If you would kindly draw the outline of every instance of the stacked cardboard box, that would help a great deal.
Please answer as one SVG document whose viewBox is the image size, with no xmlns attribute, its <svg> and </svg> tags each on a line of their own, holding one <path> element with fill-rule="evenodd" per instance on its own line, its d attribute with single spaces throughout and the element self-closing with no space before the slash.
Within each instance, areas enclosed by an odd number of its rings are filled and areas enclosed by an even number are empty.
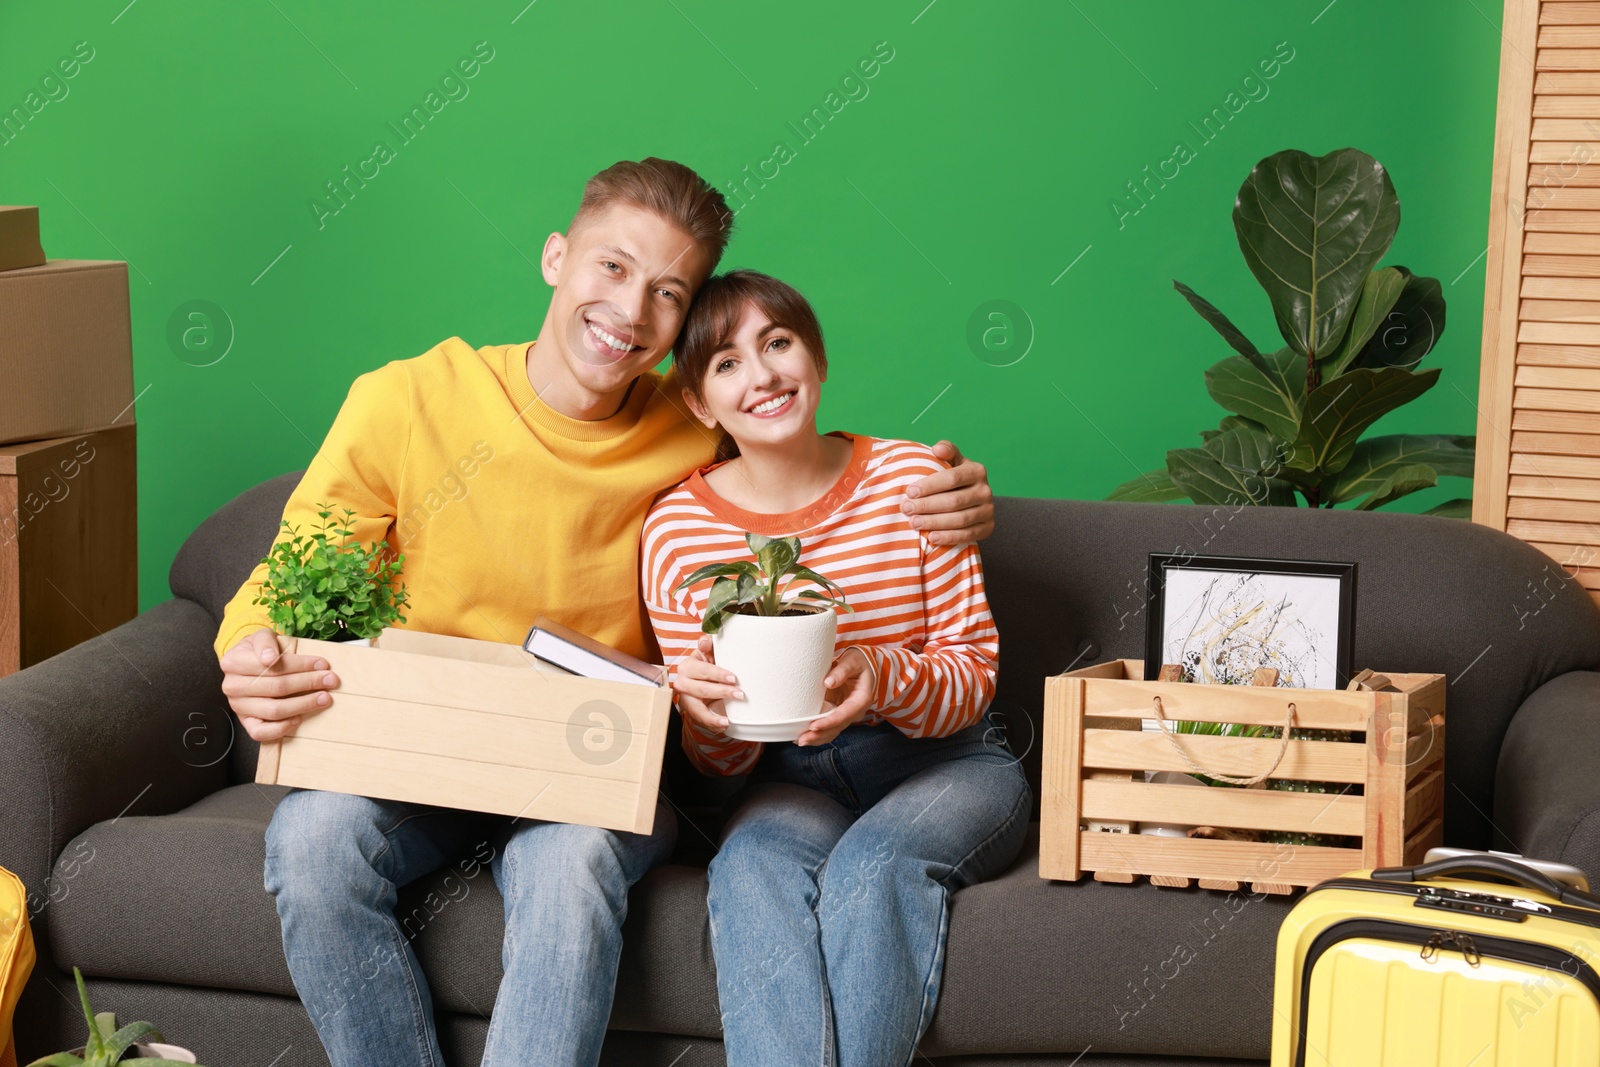
<svg viewBox="0 0 1600 1067">
<path fill-rule="evenodd" d="M 41 247 L 37 207 L 0 206 L 0 676 L 19 670 L 123 623 L 137 614 L 136 445 L 127 264 L 120 262 L 47 259 Z"/>
</svg>

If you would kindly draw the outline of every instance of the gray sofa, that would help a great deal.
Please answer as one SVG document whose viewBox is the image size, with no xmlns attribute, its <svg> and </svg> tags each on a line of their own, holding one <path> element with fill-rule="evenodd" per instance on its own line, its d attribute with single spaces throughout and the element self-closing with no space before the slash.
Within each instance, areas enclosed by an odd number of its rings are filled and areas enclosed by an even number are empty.
<svg viewBox="0 0 1600 1067">
<path fill-rule="evenodd" d="M 294 1067 L 327 1063 L 285 969 L 272 901 L 262 889 L 263 833 L 281 791 L 252 783 L 256 748 L 232 723 L 211 646 L 222 607 L 269 544 L 295 474 L 252 488 L 214 514 L 185 542 L 170 571 L 172 598 L 103 636 L 0 682 L 0 861 L 28 886 L 41 958 L 19 1008 L 17 1037 L 23 1061 L 82 1038 L 69 967 L 83 968 L 96 1003 L 129 1019 L 150 1018 L 213 1067 Z M 1358 561 L 1356 666 L 1449 675 L 1445 841 L 1459 846 L 1508 848 L 1574 863 L 1600 878 L 1600 614 L 1583 590 L 1541 554 L 1507 536 L 1459 521 L 1402 515 L 1011 499 L 999 501 L 996 533 L 983 547 L 989 592 L 1004 644 L 998 699 L 1012 705 L 1010 738 L 1039 793 L 1038 711 L 1046 675 L 1112 657 L 1142 655 L 1144 572 L 1150 550 Z M 1200 890 L 1042 881 L 1036 874 L 1036 836 L 1007 875 L 954 895 L 943 996 L 922 1051 L 937 1064 L 1234 1064 L 1267 1058 L 1275 931 L 1290 901 Z M 678 855 L 634 890 L 606 1063 L 691 1066 L 723 1063 L 704 898 L 719 796 L 673 759 L 666 786 L 685 813 Z M 402 893 L 402 911 L 418 918 L 416 944 L 436 995 L 443 1043 L 452 1064 L 477 1064 L 500 974 L 501 904 L 488 873 L 466 880 L 458 869 L 426 879 Z M 1194 954 L 1180 969 L 1170 963 L 1179 944 Z"/>
</svg>

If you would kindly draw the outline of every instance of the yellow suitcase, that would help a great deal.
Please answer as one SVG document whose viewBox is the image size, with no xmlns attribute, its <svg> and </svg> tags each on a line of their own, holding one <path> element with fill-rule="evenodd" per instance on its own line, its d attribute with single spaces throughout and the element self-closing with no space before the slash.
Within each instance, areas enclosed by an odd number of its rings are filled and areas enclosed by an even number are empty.
<svg viewBox="0 0 1600 1067">
<path fill-rule="evenodd" d="M 1275 1067 L 1594 1067 L 1600 1063 L 1600 898 L 1561 884 L 1546 874 L 1499 855 L 1483 853 L 1406 867 L 1361 871 L 1312 886 L 1285 918 L 1277 942 L 1271 1065 Z"/>
</svg>

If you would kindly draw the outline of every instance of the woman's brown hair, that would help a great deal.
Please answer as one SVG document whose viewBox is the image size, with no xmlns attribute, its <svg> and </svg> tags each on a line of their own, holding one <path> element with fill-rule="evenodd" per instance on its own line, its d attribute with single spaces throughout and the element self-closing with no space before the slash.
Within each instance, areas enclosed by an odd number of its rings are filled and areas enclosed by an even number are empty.
<svg viewBox="0 0 1600 1067">
<path fill-rule="evenodd" d="M 736 329 L 747 305 L 754 307 L 776 325 L 792 331 L 809 352 L 820 375 L 826 373 L 827 363 L 821 326 L 811 305 L 797 289 L 775 278 L 755 271 L 737 270 L 711 278 L 698 290 L 674 349 L 674 363 L 679 373 L 680 384 L 703 406 L 704 402 L 703 383 L 717 353 L 731 346 Z M 736 443 L 724 430 L 715 455 L 718 462 L 739 454 Z"/>
</svg>

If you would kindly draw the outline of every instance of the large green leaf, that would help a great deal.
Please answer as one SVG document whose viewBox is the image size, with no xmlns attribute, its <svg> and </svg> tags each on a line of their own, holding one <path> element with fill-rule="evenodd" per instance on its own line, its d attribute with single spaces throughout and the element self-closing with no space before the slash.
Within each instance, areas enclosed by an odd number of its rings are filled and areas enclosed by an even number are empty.
<svg viewBox="0 0 1600 1067">
<path fill-rule="evenodd" d="M 1303 358 L 1331 353 L 1343 337 L 1366 278 L 1390 246 L 1400 220 L 1400 203 L 1385 168 L 1371 156 L 1350 147 L 1317 158 L 1297 150 L 1281 151 L 1257 163 L 1240 189 L 1233 214 L 1236 234 L 1248 266 L 1270 298 L 1281 333 L 1291 348 Z"/>
<path fill-rule="evenodd" d="M 1373 510 L 1411 493 L 1437 484 L 1438 476 L 1434 468 L 1426 464 L 1410 464 L 1393 471 L 1377 489 L 1357 504 L 1355 510 Z"/>
<path fill-rule="evenodd" d="M 1182 283 L 1174 280 L 1173 286 L 1203 318 L 1242 356 L 1254 364 L 1260 366 L 1261 354 L 1242 332 L 1216 307 Z"/>
<path fill-rule="evenodd" d="M 1342 374 L 1363 350 L 1396 304 L 1406 284 L 1406 276 L 1395 268 L 1385 268 L 1371 272 L 1366 278 L 1344 338 L 1337 349 L 1328 355 L 1323 363 L 1323 380 Z"/>
<path fill-rule="evenodd" d="M 1106 499 L 1110 501 L 1133 502 L 1161 502 L 1184 499 L 1186 495 L 1184 491 L 1173 484 L 1168 470 L 1163 468 L 1139 476 L 1118 486 Z"/>
<path fill-rule="evenodd" d="M 1433 468 L 1438 476 L 1473 477 L 1475 438 L 1471 436 L 1449 435 L 1417 435 L 1401 434 L 1368 438 L 1357 443 L 1346 466 L 1324 488 L 1326 501 L 1337 504 L 1377 491 L 1398 469 L 1415 464 L 1425 464 Z"/>
<path fill-rule="evenodd" d="M 1274 476 L 1281 462 L 1281 444 L 1265 432 L 1236 426 L 1214 438 L 1201 448 L 1181 449 L 1167 452 L 1168 467 L 1173 483 L 1184 491 L 1196 504 L 1255 505 L 1293 505 L 1295 500 L 1292 490 Z"/>
<path fill-rule="evenodd" d="M 1230 412 L 1255 422 L 1282 440 L 1293 440 L 1297 435 L 1305 393 L 1305 364 L 1287 348 L 1261 357 L 1261 368 L 1240 356 L 1228 357 L 1210 368 L 1204 373 L 1207 391 L 1217 403 Z"/>
<path fill-rule="evenodd" d="M 1413 275 L 1404 267 L 1393 267 L 1405 276 L 1405 286 L 1398 299 L 1386 316 L 1380 329 L 1376 331 L 1353 362 L 1354 366 L 1375 367 L 1392 366 L 1407 369 L 1415 368 L 1437 342 L 1445 327 L 1445 301 L 1439 279 Z"/>
<path fill-rule="evenodd" d="M 1470 519 L 1472 510 L 1472 498 L 1455 498 L 1430 508 L 1423 513 L 1427 515 L 1465 519 Z"/>
<path fill-rule="evenodd" d="M 1419 396 L 1437 382 L 1438 368 L 1417 372 L 1392 368 L 1359 368 L 1324 383 L 1307 398 L 1305 415 L 1286 464 L 1298 470 L 1337 474 L 1348 464 L 1360 435 L 1382 416 Z"/>
<path fill-rule="evenodd" d="M 726 576 L 735 577 L 744 573 L 755 579 L 759 573 L 756 564 L 745 561 L 730 563 L 710 564 L 699 568 L 684 579 L 672 591 L 677 592 L 696 584 L 708 578 Z"/>
</svg>

